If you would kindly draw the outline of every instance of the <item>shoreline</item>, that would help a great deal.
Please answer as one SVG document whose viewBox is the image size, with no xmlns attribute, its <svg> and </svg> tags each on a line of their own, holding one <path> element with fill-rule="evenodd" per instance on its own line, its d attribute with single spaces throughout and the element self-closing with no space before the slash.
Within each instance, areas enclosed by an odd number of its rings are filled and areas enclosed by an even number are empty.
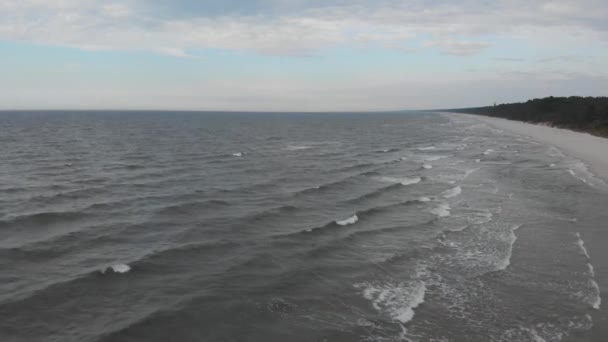
<svg viewBox="0 0 608 342">
<path fill-rule="evenodd" d="M 566 129 L 557 128 L 518 121 L 472 114 L 445 112 L 443 114 L 452 115 L 459 115 L 471 118 L 485 123 L 497 128 L 517 134 L 526 136 L 537 142 L 548 144 L 556 147 L 570 156 L 580 160 L 588 165 L 590 171 L 596 176 L 605 182 L 608 182 L 608 139 L 586 133 L 578 132 Z"/>
</svg>

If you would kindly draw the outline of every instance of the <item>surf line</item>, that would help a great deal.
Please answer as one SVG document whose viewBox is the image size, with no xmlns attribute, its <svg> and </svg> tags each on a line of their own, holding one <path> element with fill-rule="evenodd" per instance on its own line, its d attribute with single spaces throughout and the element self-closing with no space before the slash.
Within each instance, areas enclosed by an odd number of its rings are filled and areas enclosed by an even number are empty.
<svg viewBox="0 0 608 342">
<path fill-rule="evenodd" d="M 582 254 L 586 257 L 587 261 L 587 265 L 589 272 L 590 279 L 589 284 L 593 289 L 595 294 L 596 295 L 589 299 L 589 303 L 594 309 L 599 310 L 601 306 L 602 299 L 601 298 L 601 292 L 599 286 L 595 280 L 595 273 L 594 268 L 591 262 L 591 258 L 579 231 L 574 235 L 577 239 L 577 244 Z"/>
</svg>

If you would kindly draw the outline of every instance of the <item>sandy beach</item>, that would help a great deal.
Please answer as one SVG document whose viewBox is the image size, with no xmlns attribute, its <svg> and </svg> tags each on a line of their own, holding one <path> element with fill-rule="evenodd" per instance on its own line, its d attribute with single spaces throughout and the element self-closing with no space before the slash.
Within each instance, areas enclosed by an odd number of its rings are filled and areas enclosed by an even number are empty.
<svg viewBox="0 0 608 342">
<path fill-rule="evenodd" d="M 510 120 L 477 115 L 454 113 L 450 113 L 450 115 L 460 115 L 476 119 L 500 129 L 526 136 L 535 141 L 552 145 L 558 148 L 565 153 L 586 163 L 594 174 L 608 182 L 608 139 L 574 131 Z"/>
</svg>

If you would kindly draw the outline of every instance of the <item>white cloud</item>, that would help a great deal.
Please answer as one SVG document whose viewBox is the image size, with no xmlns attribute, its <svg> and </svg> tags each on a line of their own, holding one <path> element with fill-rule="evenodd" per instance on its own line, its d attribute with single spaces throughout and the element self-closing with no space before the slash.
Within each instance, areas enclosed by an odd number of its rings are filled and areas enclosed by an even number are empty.
<svg viewBox="0 0 608 342">
<path fill-rule="evenodd" d="M 128 17 L 131 13 L 131 9 L 127 6 L 123 4 L 115 3 L 109 3 L 111 4 L 106 4 L 102 5 L 102 9 L 104 14 L 109 16 L 112 17 Z"/>
<path fill-rule="evenodd" d="M 488 46 L 484 39 L 491 35 L 512 35 L 531 39 L 540 33 L 556 36 L 566 36 L 578 33 L 599 41 L 608 41 L 608 25 L 604 22 L 608 14 L 608 2 L 597 0 L 529 2 L 524 0 L 496 1 L 489 5 L 480 1 L 464 1 L 457 5 L 450 2 L 397 1 L 393 0 L 355 1 L 348 5 L 334 4 L 330 1 L 292 11 L 285 10 L 273 12 L 271 7 L 259 12 L 206 16 L 201 12 L 187 16 L 155 15 L 146 10 L 146 2 L 131 0 L 109 2 L 98 0 L 0 0 L 0 39 L 28 41 L 89 49 L 148 50 L 186 58 L 189 49 L 210 48 L 236 50 L 278 55 L 311 55 L 325 48 L 344 45 L 356 47 L 374 45 L 399 48 L 403 44 L 421 37 L 429 42 L 424 46 L 439 48 L 446 54 L 464 56 L 477 53 Z M 271 2 L 278 8 L 290 8 L 301 3 L 283 0 Z M 560 44 L 553 40 L 544 44 Z"/>
<path fill-rule="evenodd" d="M 460 40 L 453 40 L 440 40 L 432 41 L 426 44 L 426 46 L 439 47 L 443 53 L 450 55 L 461 56 L 467 56 L 479 53 L 482 50 L 488 47 L 489 45 L 485 43 L 472 41 Z"/>
<path fill-rule="evenodd" d="M 173 47 L 162 47 L 157 50 L 160 53 L 171 56 L 183 58 L 190 58 L 193 57 L 182 49 Z"/>
</svg>

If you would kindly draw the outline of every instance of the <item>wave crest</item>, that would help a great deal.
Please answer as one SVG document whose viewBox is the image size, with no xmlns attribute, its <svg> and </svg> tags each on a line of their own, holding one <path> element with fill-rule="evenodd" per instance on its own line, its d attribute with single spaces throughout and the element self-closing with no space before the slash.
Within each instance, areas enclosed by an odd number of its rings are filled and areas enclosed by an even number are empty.
<svg viewBox="0 0 608 342">
<path fill-rule="evenodd" d="M 446 203 L 440 203 L 438 207 L 431 209 L 431 212 L 441 218 L 443 217 L 447 217 L 451 215 L 451 207 Z"/>
<path fill-rule="evenodd" d="M 344 226 L 351 225 L 357 223 L 359 219 L 359 218 L 356 214 L 346 219 L 342 220 L 335 221 L 337 225 Z"/>
<path fill-rule="evenodd" d="M 462 192 L 462 188 L 459 186 L 457 186 L 442 193 L 442 197 L 447 198 L 452 198 L 457 196 L 461 194 Z"/>
<path fill-rule="evenodd" d="M 390 283 L 383 283 L 371 282 L 356 284 L 354 287 L 362 291 L 363 297 L 371 301 L 374 308 L 380 312 L 387 314 L 394 320 L 404 324 L 412 320 L 415 314 L 415 309 L 421 305 L 424 301 L 427 289 L 425 283 L 421 281 L 416 281 L 409 283 L 400 283 L 396 284 Z"/>
<path fill-rule="evenodd" d="M 117 264 L 106 268 L 101 271 L 102 274 L 111 273 L 123 274 L 127 273 L 131 271 L 131 267 L 129 265 L 125 264 Z"/>
<path fill-rule="evenodd" d="M 390 177 L 380 177 L 376 179 L 382 182 L 400 184 L 405 186 L 419 183 L 423 180 L 422 179 L 421 177 L 408 178 L 406 177 L 402 178 Z"/>
</svg>

